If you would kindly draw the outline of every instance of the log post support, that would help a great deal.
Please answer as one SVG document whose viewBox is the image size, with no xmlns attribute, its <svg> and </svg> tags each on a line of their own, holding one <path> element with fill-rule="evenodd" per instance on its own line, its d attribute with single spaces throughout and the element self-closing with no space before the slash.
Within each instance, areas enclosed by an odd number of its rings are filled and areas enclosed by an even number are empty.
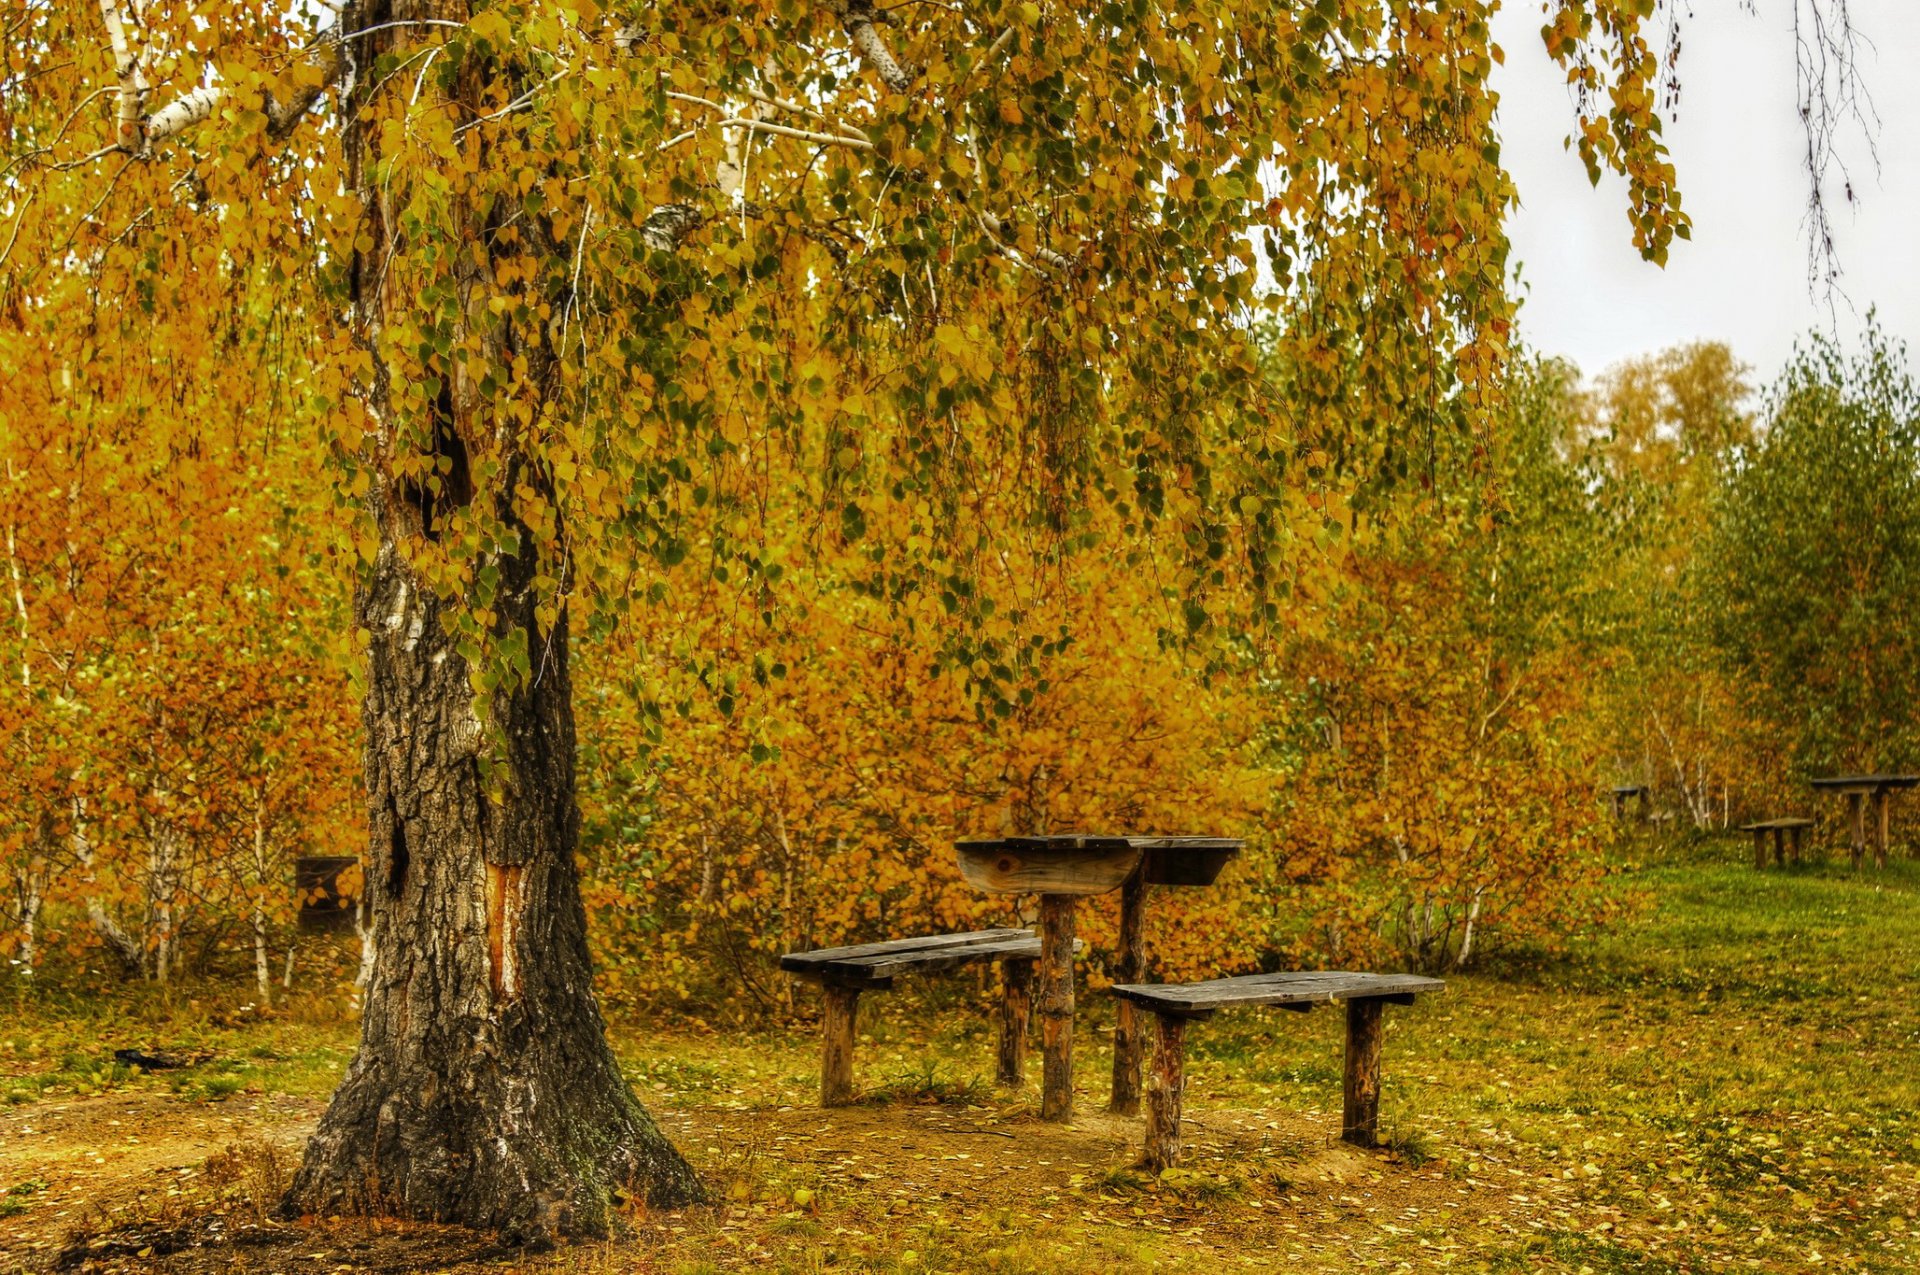
<svg viewBox="0 0 1920 1275">
<path fill-rule="evenodd" d="M 1142 1165 L 1149 1171 L 1157 1174 L 1176 1164 L 1181 1150 L 1181 1126 L 1184 1083 L 1184 1017 L 1156 1013 L 1157 1032 L 1146 1096 L 1147 1119 Z"/>
<path fill-rule="evenodd" d="M 1754 865 L 1756 869 L 1763 869 L 1766 865 L 1765 840 L 1765 831 L 1758 829 L 1752 831 Z"/>
<path fill-rule="evenodd" d="M 1865 815 L 1864 794 L 1854 791 L 1847 794 L 1850 809 L 1851 825 L 1851 867 L 1857 871 L 1861 868 L 1865 845 Z"/>
<path fill-rule="evenodd" d="M 1114 1050 L 1109 1113 L 1121 1116 L 1139 1115 L 1144 1012 L 1127 999 L 1117 999 L 1113 1044 Z M 1144 922 L 1148 889 L 1144 861 L 1126 881 L 1121 893 L 1120 918 L 1114 982 L 1133 985 L 1145 979 L 1146 958 Z"/>
<path fill-rule="evenodd" d="M 1001 963 L 1002 996 L 996 1080 L 1001 1085 L 1017 1088 L 1024 1085 L 1026 1053 L 1033 994 L 1034 963 L 1033 959 L 1009 959 Z"/>
<path fill-rule="evenodd" d="M 1889 849 L 1890 793 L 1886 788 L 1880 788 L 1873 794 L 1877 827 L 1877 837 L 1875 847 L 1876 867 L 1882 869 L 1886 867 Z"/>
<path fill-rule="evenodd" d="M 1043 1048 L 1043 1077 L 1041 1119 L 1063 1123 L 1071 1119 L 1073 1094 L 1072 1061 L 1074 1001 L 1073 968 L 1075 896 L 1046 894 L 1041 896 L 1040 922 L 1042 947 L 1039 975 L 1039 993 Z"/>
<path fill-rule="evenodd" d="M 1792 861 L 1796 866 L 1802 862 L 1802 838 L 1804 830 L 1801 826 L 1795 826 L 1791 831 L 1791 843 L 1790 852 Z"/>
<path fill-rule="evenodd" d="M 822 985 L 823 1006 L 821 1086 L 821 1106 L 829 1107 L 850 1105 L 854 1101 L 853 1058 L 857 1004 L 861 991 L 859 987 L 829 982 Z"/>
<path fill-rule="evenodd" d="M 1777 827 L 1773 831 L 1773 840 L 1774 860 L 1776 867 L 1784 867 L 1786 863 L 1785 841 L 1786 833 L 1784 829 Z"/>
<path fill-rule="evenodd" d="M 1347 1036 L 1345 1058 L 1343 1140 L 1358 1147 L 1376 1147 L 1378 1139 L 1378 1109 L 1384 1001 L 1376 998 L 1355 998 L 1347 1002 Z"/>
</svg>

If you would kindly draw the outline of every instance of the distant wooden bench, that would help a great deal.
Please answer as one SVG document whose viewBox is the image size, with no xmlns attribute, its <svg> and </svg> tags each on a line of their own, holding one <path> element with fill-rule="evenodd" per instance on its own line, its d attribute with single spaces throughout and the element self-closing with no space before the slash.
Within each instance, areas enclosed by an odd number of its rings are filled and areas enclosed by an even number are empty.
<svg viewBox="0 0 1920 1275">
<path fill-rule="evenodd" d="M 1798 864 L 1801 860 L 1801 840 L 1804 830 L 1814 826 L 1814 820 L 1800 817 L 1782 817 L 1743 825 L 1740 830 L 1752 833 L 1754 845 L 1754 867 L 1762 868 L 1766 867 L 1766 838 L 1768 833 L 1772 833 L 1775 864 L 1783 867 L 1787 860 L 1786 839 L 1790 833 L 1792 861 Z"/>
<path fill-rule="evenodd" d="M 1179 1157 L 1184 1068 L 1184 1032 L 1187 1021 L 1207 1017 L 1219 1009 L 1251 1005 L 1276 1005 L 1303 1013 L 1322 1003 L 1347 1002 L 1343 1140 L 1364 1147 L 1376 1146 L 1383 1007 L 1388 1003 L 1411 1005 L 1417 994 L 1443 990 L 1443 980 L 1411 975 L 1323 971 L 1262 974 L 1175 985 L 1114 985 L 1112 994 L 1149 1010 L 1157 1016 L 1158 1033 L 1148 1083 L 1148 1114 L 1143 1163 L 1156 1173 L 1174 1164 Z"/>
<path fill-rule="evenodd" d="M 1039 936 L 1027 929 L 1000 928 L 973 932 L 937 935 L 787 954 L 780 958 L 780 967 L 792 975 L 819 983 L 823 996 L 821 1104 L 832 1108 L 854 1102 L 852 1062 L 858 997 L 865 991 L 889 989 L 897 975 L 943 971 L 974 963 L 1000 963 L 1002 986 L 997 1081 L 1014 1087 L 1023 1083 L 1034 968 L 1042 950 Z"/>
</svg>

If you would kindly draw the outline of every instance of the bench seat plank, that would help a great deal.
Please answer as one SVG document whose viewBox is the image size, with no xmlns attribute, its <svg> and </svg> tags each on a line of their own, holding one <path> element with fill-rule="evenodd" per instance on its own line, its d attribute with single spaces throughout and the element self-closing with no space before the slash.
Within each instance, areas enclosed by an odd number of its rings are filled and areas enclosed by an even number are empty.
<svg viewBox="0 0 1920 1275">
<path fill-rule="evenodd" d="M 829 964 L 861 958 L 925 952 L 942 949 L 994 943 L 1033 935 L 1031 930 L 1004 927 L 973 932 L 927 936 L 783 954 L 779 967 L 787 972 L 807 973 Z"/>
<path fill-rule="evenodd" d="M 1810 828 L 1816 825 L 1812 818 L 1792 817 L 1782 817 L 1742 825 L 1740 831 L 1752 832 L 1780 829 Z"/>
<path fill-rule="evenodd" d="M 1198 1015 L 1235 1005 L 1308 1005 L 1366 998 L 1405 997 L 1443 990 L 1443 980 L 1408 974 L 1378 974 L 1341 971 L 1303 971 L 1253 975 L 1184 984 L 1133 984 L 1112 986 L 1112 993 L 1158 1013 Z"/>
<path fill-rule="evenodd" d="M 904 973 L 942 971 L 975 962 L 1016 958 L 1039 958 L 1042 945 L 1038 936 L 1029 931 L 1016 931 L 1019 936 L 995 941 L 909 952 L 881 953 L 833 960 L 816 967 L 821 972 L 842 977 L 885 978 Z"/>
</svg>

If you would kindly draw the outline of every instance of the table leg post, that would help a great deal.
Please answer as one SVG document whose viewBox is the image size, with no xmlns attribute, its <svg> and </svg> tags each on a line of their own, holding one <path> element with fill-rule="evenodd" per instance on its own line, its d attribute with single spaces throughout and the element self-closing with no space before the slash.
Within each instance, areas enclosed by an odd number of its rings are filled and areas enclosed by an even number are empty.
<svg viewBox="0 0 1920 1275">
<path fill-rule="evenodd" d="M 1347 1001 L 1347 1036 L 1345 1062 L 1343 1140 L 1359 1147 L 1374 1147 L 1378 1140 L 1378 1108 L 1384 1001 L 1373 998 L 1358 998 Z"/>
<path fill-rule="evenodd" d="M 998 1084 L 1017 1088 L 1024 1084 L 1026 1052 L 1033 993 L 1034 961 L 1030 959 L 1008 959 L 1001 964 L 1002 996 L 997 1075 Z"/>
<path fill-rule="evenodd" d="M 1039 993 L 1043 1048 L 1042 1120 L 1064 1123 L 1071 1119 L 1074 994 L 1072 962 L 1074 942 L 1075 896 L 1047 894 L 1042 896 L 1040 921 L 1042 946 Z"/>
<path fill-rule="evenodd" d="M 1752 832 L 1754 865 L 1756 869 L 1762 869 L 1766 866 L 1765 845 L 1765 834 L 1763 830 L 1756 829 Z"/>
<path fill-rule="evenodd" d="M 824 1007 L 822 1044 L 821 1105 L 827 1107 L 850 1105 L 854 1100 L 853 1073 L 853 1057 L 859 988 L 829 982 L 822 987 Z"/>
<path fill-rule="evenodd" d="M 1127 999 L 1117 999 L 1113 1043 L 1114 1050 L 1109 1111 L 1114 1115 L 1133 1116 L 1140 1112 L 1140 1098 L 1143 1012 Z M 1122 889 L 1115 981 L 1124 984 L 1139 983 L 1145 976 L 1146 957 L 1144 920 L 1148 887 L 1145 880 L 1144 861 L 1127 880 Z"/>
<path fill-rule="evenodd" d="M 1147 1115 L 1143 1167 L 1157 1174 L 1174 1165 L 1179 1158 L 1184 1080 L 1184 1037 L 1185 1019 L 1174 1015 L 1156 1014 L 1157 1033 L 1146 1097 Z"/>
<path fill-rule="evenodd" d="M 1802 862 L 1802 844 L 1803 828 L 1796 826 L 1791 831 L 1791 843 L 1790 850 L 1792 862 L 1797 866 Z"/>
<path fill-rule="evenodd" d="M 1778 867 L 1784 867 L 1786 863 L 1785 840 L 1785 830 L 1780 828 L 1774 828 L 1773 835 L 1774 863 Z"/>
<path fill-rule="evenodd" d="M 1865 846 L 1865 810 L 1863 794 L 1856 792 L 1848 792 L 1851 823 L 1851 866 L 1856 871 L 1860 870 Z"/>
<path fill-rule="evenodd" d="M 1874 793 L 1874 803 L 1877 817 L 1876 867 L 1882 869 L 1886 867 L 1889 847 L 1890 793 L 1884 788 Z"/>
</svg>

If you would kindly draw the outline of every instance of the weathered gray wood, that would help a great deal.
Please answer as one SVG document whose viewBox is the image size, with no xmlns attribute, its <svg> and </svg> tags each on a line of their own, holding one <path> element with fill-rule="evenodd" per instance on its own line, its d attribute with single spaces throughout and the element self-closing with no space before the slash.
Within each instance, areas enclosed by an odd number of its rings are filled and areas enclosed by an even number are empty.
<svg viewBox="0 0 1920 1275">
<path fill-rule="evenodd" d="M 853 1055 L 858 1000 L 862 990 L 855 986 L 829 982 L 822 986 L 823 1007 L 821 1089 L 821 1106 L 826 1107 L 849 1105 L 854 1101 L 853 1072 Z"/>
<path fill-rule="evenodd" d="M 1185 984 L 1138 984 L 1113 986 L 1112 994 L 1158 1013 L 1184 1014 L 1209 1013 L 1224 1007 L 1247 1005 L 1274 1005 L 1303 1008 L 1361 997 L 1398 1000 L 1408 1004 L 1415 995 L 1443 990 L 1444 981 L 1419 975 L 1393 974 L 1389 975 L 1342 971 L 1304 971 L 1254 975 Z"/>
<path fill-rule="evenodd" d="M 1011 958 L 1001 964 L 1002 995 L 996 1081 L 1001 1085 L 1018 1088 L 1024 1084 L 1026 1053 L 1032 1003 L 1035 959 Z"/>
<path fill-rule="evenodd" d="M 1142 1052 L 1142 1014 L 1132 1001 L 1118 999 L 1113 1038 L 1114 1050 L 1109 1113 L 1125 1117 L 1139 1114 Z M 1116 981 L 1133 985 L 1145 977 L 1146 955 L 1145 914 L 1148 891 L 1146 864 L 1128 880 L 1122 890 L 1115 970 Z"/>
<path fill-rule="evenodd" d="M 1147 1090 L 1147 1123 L 1142 1166 L 1157 1175 L 1178 1162 L 1181 1149 L 1181 1129 L 1184 1083 L 1184 1043 L 1185 1017 L 1174 1015 L 1156 1015 L 1157 1033 Z"/>
<path fill-rule="evenodd" d="M 1344 1075 L 1343 1126 L 1342 1139 L 1354 1145 L 1370 1148 L 1377 1145 L 1381 1047 L 1383 1038 L 1383 1003 L 1380 998 L 1352 998 L 1346 1004 L 1347 1030 Z"/>
<path fill-rule="evenodd" d="M 1815 823 L 1814 819 L 1799 817 L 1781 817 L 1772 819 L 1757 821 L 1741 826 L 1740 830 L 1750 832 L 1813 827 Z"/>
<path fill-rule="evenodd" d="M 1072 1117 L 1072 1063 L 1074 996 L 1072 958 L 1074 946 L 1075 896 L 1049 893 L 1041 898 L 1042 951 L 1039 968 L 1039 997 L 1042 1022 L 1043 1062 L 1041 1119 L 1065 1123 Z"/>
<path fill-rule="evenodd" d="M 1021 957 L 1039 957 L 1042 941 L 1030 931 L 1018 931 L 1019 937 L 959 946 L 951 946 L 922 951 L 902 951 L 835 960 L 816 967 L 824 975 L 843 979 L 872 978 L 890 978 L 901 974 L 938 972 L 974 963 Z"/>
<path fill-rule="evenodd" d="M 794 973 L 806 973 L 833 962 L 898 953 L 915 953 L 947 948 L 999 942 L 1032 935 L 1031 930 L 1003 927 L 972 932 L 926 936 L 784 954 L 780 959 L 780 969 Z"/>
</svg>

